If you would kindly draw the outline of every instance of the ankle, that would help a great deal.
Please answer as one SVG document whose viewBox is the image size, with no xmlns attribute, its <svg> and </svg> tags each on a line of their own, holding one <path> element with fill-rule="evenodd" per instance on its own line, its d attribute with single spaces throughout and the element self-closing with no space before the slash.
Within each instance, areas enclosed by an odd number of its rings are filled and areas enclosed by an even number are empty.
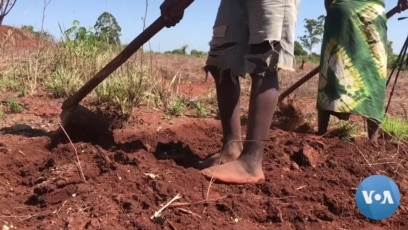
<svg viewBox="0 0 408 230">
<path fill-rule="evenodd" d="M 318 132 L 317 130 L 316 135 L 320 135 L 319 136 L 323 135 L 327 133 L 327 129 L 318 129 Z"/>
<path fill-rule="evenodd" d="M 249 142 L 245 144 L 240 157 L 241 158 L 245 159 L 248 162 L 255 164 L 259 164 L 261 163 L 263 159 L 263 155 L 264 147 L 265 145 L 263 141 L 257 141 L 255 142 Z"/>
<path fill-rule="evenodd" d="M 243 150 L 243 146 L 241 141 L 239 140 L 230 140 L 223 143 L 223 152 L 227 152 L 227 154 L 239 154 Z"/>
<path fill-rule="evenodd" d="M 379 134 L 380 128 L 379 123 L 373 120 L 368 119 L 366 120 L 367 128 L 367 134 L 369 139 L 373 142 L 377 142 Z"/>
</svg>

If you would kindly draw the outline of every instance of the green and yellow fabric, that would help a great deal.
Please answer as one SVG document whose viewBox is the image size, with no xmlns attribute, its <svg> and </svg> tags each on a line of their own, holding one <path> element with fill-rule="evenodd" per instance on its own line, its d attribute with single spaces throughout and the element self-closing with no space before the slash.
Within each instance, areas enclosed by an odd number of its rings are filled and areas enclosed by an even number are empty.
<svg viewBox="0 0 408 230">
<path fill-rule="evenodd" d="M 386 90 L 387 68 L 387 31 L 384 1 L 376 0 L 334 0 L 328 9 L 325 21 L 324 32 L 321 54 L 320 69 L 317 102 L 317 110 L 326 110 L 341 113 L 346 113 L 357 114 L 381 122 L 384 120 Z"/>
</svg>

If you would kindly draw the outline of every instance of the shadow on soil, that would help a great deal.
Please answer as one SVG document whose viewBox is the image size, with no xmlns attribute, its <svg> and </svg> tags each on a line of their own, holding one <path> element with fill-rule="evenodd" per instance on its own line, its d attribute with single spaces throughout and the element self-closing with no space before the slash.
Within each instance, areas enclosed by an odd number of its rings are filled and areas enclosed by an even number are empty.
<svg viewBox="0 0 408 230">
<path fill-rule="evenodd" d="M 18 135 L 28 137 L 44 137 L 44 136 L 48 137 L 52 137 L 53 133 L 51 132 L 49 132 L 43 129 L 36 129 L 26 124 L 15 124 L 15 125 L 8 127 L 4 127 L 0 129 L 0 135 L 8 135 L 6 134 L 14 135 Z"/>
<path fill-rule="evenodd" d="M 81 142 L 99 146 L 104 149 L 108 151 L 122 150 L 127 153 L 136 152 L 143 149 L 147 151 L 148 149 L 141 140 L 135 140 L 130 142 L 122 143 L 116 143 L 114 139 L 113 132 L 109 129 L 100 128 L 102 126 L 90 127 L 88 124 L 86 127 L 67 125 L 64 130 L 60 128 L 50 136 L 51 141 L 48 147 L 51 150 L 56 147 L 60 144 L 66 144 L 70 142 L 77 143 Z"/>
<path fill-rule="evenodd" d="M 176 142 L 172 141 L 167 143 L 162 143 L 160 141 L 157 145 L 155 153 L 154 151 L 154 156 L 159 160 L 169 160 L 169 159 L 173 160 L 176 164 L 185 168 L 191 168 L 189 167 L 197 168 L 198 164 L 201 159 L 195 154 L 193 152 L 188 145 L 182 142 Z"/>
<path fill-rule="evenodd" d="M 61 127 L 53 133 L 49 134 L 51 140 L 49 147 L 50 150 L 54 148 L 59 144 L 66 144 L 70 142 L 76 143 L 80 142 L 89 143 L 93 145 L 97 145 L 108 151 L 122 150 L 124 152 L 128 153 L 135 152 L 142 149 L 149 151 L 149 150 L 141 140 L 136 140 L 126 143 L 116 143 L 113 134 L 113 130 L 123 126 L 127 119 L 120 118 L 113 116 L 107 116 L 100 112 L 94 112 L 82 106 L 74 111 L 71 111 L 68 117 L 64 121 L 63 130 Z M 159 142 L 153 154 L 158 160 L 173 160 L 176 164 L 185 168 L 196 167 L 200 159 L 197 155 L 193 153 L 189 146 L 181 142 L 172 142 L 164 143 Z"/>
</svg>

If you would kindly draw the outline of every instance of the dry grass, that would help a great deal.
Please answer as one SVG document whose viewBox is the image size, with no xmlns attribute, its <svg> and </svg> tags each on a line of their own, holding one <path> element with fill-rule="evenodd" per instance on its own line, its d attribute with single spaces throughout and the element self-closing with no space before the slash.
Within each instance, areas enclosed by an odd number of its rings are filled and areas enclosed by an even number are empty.
<svg viewBox="0 0 408 230">
<path fill-rule="evenodd" d="M 191 114 L 199 116 L 208 116 L 204 104 L 215 97 L 209 97 L 210 89 L 199 94 L 189 95 L 179 90 L 182 85 L 197 84 L 205 79 L 205 75 L 202 69 L 205 59 L 196 57 L 147 53 L 143 53 L 139 51 L 95 89 L 87 98 L 88 102 L 108 108 L 125 117 L 129 116 L 133 108 L 142 105 L 150 105 L 162 110 L 168 114 L 174 116 L 184 115 L 187 111 L 192 110 Z M 50 46 L 42 46 L 38 49 L 22 51 L 18 50 L 10 51 L 9 46 L 17 43 L 12 39 L 16 37 L 11 30 L 0 46 L 0 56 L 3 61 L 0 67 L 0 92 L 5 92 L 20 96 L 28 95 L 35 96 L 45 92 L 52 98 L 65 98 L 71 95 L 114 57 L 120 49 L 93 46 L 86 44 L 66 42 Z"/>
<path fill-rule="evenodd" d="M 90 103 L 106 108 L 124 116 L 129 116 L 135 106 L 145 105 L 154 107 L 165 112 L 169 117 L 186 115 L 200 117 L 217 116 L 215 93 L 211 76 L 206 81 L 206 76 L 202 68 L 205 63 L 205 58 L 185 55 L 149 53 L 143 53 L 139 51 L 95 89 L 85 100 Z M 42 43 L 34 49 L 16 49 L 10 50 L 9 44 L 16 44 L 15 38 L 23 35 L 14 36 L 12 30 L 0 44 L 0 57 L 3 61 L 0 65 L 0 92 L 10 94 L 15 98 L 22 95 L 36 96 L 45 93 L 54 98 L 65 98 L 73 93 L 88 80 L 118 53 L 119 49 L 67 43 L 56 44 Z M 316 124 L 315 100 L 317 92 L 316 88 L 319 77 L 315 76 L 292 93 L 289 98 L 296 101 L 297 105 L 302 108 L 307 124 Z M 391 104 L 389 114 L 398 117 L 406 118 L 408 102 L 403 86 L 407 83 L 407 71 L 402 72 L 395 90 Z M 314 68 L 317 64 L 307 63 L 303 70 L 297 68 L 295 72 L 280 72 L 280 90 L 283 91 Z M 242 116 L 246 117 L 250 86 L 250 79 L 241 79 L 242 95 Z M 332 122 L 331 126 L 339 125 Z"/>
</svg>

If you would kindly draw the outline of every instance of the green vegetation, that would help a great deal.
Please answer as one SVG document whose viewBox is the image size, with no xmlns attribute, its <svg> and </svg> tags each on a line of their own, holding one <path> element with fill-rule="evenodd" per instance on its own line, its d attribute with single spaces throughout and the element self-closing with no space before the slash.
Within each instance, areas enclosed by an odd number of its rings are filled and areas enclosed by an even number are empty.
<svg viewBox="0 0 408 230">
<path fill-rule="evenodd" d="M 207 112 L 205 101 L 201 100 L 199 100 L 194 103 L 195 111 L 197 117 L 206 117 L 208 114 L 208 110 Z"/>
<path fill-rule="evenodd" d="M 381 126 L 381 131 L 387 139 L 391 139 L 391 141 L 396 142 L 404 142 L 408 140 L 408 118 L 402 118 L 388 115 L 385 119 Z M 348 121 L 338 120 L 333 123 L 333 128 L 331 132 L 330 130 L 330 135 L 336 136 L 343 140 L 354 141 L 355 137 L 363 133 L 365 136 L 366 131 L 364 129 L 363 125 L 354 122 Z"/>
<path fill-rule="evenodd" d="M 51 74 L 49 78 L 46 78 L 44 83 L 46 87 L 54 98 L 63 98 L 68 96 L 74 93 L 83 83 L 80 76 L 76 72 L 72 72 L 63 67 L 57 67 L 57 69 Z"/>
<path fill-rule="evenodd" d="M 199 51 L 195 49 L 193 49 L 190 51 L 190 55 L 192 56 L 199 57 L 206 57 L 208 55 L 207 52 Z"/>
<path fill-rule="evenodd" d="M 188 55 L 187 51 L 188 47 L 187 45 L 183 45 L 181 48 L 170 51 L 166 51 L 163 53 L 168 54 L 184 55 Z M 190 56 L 199 57 L 205 57 L 207 56 L 207 52 L 201 51 L 194 49 L 193 48 L 190 52 Z"/>
<path fill-rule="evenodd" d="M 95 32 L 95 37 L 103 42 L 104 42 L 111 45 L 121 45 L 120 38 L 121 27 L 118 24 L 115 17 L 111 14 L 107 12 L 103 12 L 98 18 L 94 26 Z"/>
<path fill-rule="evenodd" d="M 51 41 L 53 40 L 53 36 L 47 32 L 43 31 L 44 32 L 39 31 L 35 31 L 33 26 L 29 25 L 25 25 L 21 26 L 21 28 L 22 30 L 34 35 L 40 38 L 45 40 L 49 40 Z"/>
<path fill-rule="evenodd" d="M 18 103 L 18 101 L 14 98 L 10 98 L 8 99 L 7 99 L 6 103 L 8 104 L 8 108 L 11 113 L 20 113 L 24 110 L 23 109 L 22 105 Z"/>
<path fill-rule="evenodd" d="M 350 142 L 354 141 L 356 136 L 359 132 L 361 128 L 356 124 L 352 122 L 348 121 L 339 120 L 335 126 L 335 127 L 331 132 L 332 135 L 335 136 L 339 137 L 340 139 L 345 140 Z"/>
<path fill-rule="evenodd" d="M 307 54 L 307 53 L 303 48 L 301 44 L 297 41 L 295 41 L 294 46 L 294 55 L 297 56 L 306 56 Z"/>
<path fill-rule="evenodd" d="M 381 125 L 383 132 L 390 136 L 393 140 L 400 141 L 404 141 L 408 140 L 408 120 L 391 116 L 386 116 L 385 120 L 384 121 Z"/>
<path fill-rule="evenodd" d="M 305 33 L 304 35 L 299 37 L 301 43 L 303 47 L 309 51 L 309 54 L 311 54 L 314 46 L 320 43 L 321 41 L 324 30 L 324 24 L 325 16 L 321 15 L 316 19 L 306 19 L 304 20 L 305 26 L 304 24 L 305 29 Z"/>
</svg>

